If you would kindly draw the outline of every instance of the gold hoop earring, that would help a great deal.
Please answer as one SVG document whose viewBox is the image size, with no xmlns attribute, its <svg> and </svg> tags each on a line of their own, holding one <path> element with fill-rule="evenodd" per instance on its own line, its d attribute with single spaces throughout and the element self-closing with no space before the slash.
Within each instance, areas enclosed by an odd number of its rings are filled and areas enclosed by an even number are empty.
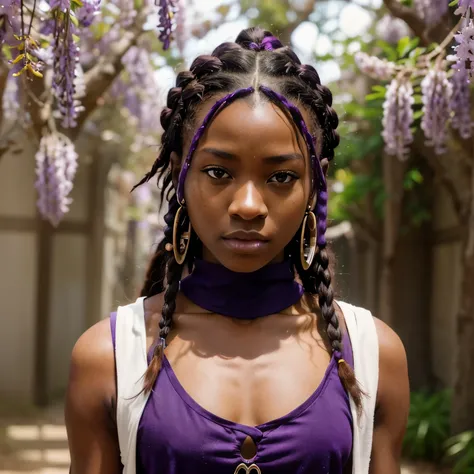
<svg viewBox="0 0 474 474">
<path fill-rule="evenodd" d="M 305 214 L 304 220 L 303 220 L 300 238 L 300 255 L 301 263 L 303 270 L 307 270 L 311 267 L 314 257 L 316 253 L 317 241 L 317 223 L 315 215 L 309 206 Z M 305 238 L 308 231 L 309 233 L 309 244 L 305 246 Z"/>
<path fill-rule="evenodd" d="M 191 234 L 192 230 L 191 223 L 188 216 L 186 215 L 181 223 L 181 216 L 184 208 L 180 206 L 177 212 L 174 220 L 173 231 L 173 251 L 176 262 L 180 265 L 184 263 L 186 256 L 188 252 L 191 239 Z M 178 235 L 183 224 L 184 224 L 187 218 L 188 224 L 187 230 L 180 235 Z"/>
</svg>

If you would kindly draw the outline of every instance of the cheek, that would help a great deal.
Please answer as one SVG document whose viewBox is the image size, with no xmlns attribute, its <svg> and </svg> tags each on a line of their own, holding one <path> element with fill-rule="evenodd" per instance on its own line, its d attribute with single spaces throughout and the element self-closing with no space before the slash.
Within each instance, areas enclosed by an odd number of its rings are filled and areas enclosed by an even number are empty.
<svg viewBox="0 0 474 474">
<path fill-rule="evenodd" d="M 209 233 L 215 227 L 211 224 L 216 222 L 225 212 L 223 200 L 211 193 L 212 189 L 206 181 L 206 176 L 202 173 L 191 168 L 188 173 L 184 188 L 184 192 L 188 213 L 193 227 L 201 240 L 205 239 L 204 233 Z"/>
</svg>

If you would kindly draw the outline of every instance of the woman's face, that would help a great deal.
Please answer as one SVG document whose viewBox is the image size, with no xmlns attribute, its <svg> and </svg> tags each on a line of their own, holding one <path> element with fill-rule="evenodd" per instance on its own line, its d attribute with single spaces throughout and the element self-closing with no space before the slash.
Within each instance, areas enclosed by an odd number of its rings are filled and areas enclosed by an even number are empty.
<svg viewBox="0 0 474 474">
<path fill-rule="evenodd" d="M 301 225 L 311 194 L 310 174 L 311 170 L 306 144 L 293 123 L 280 108 L 266 100 L 253 103 L 255 97 L 245 100 L 238 100 L 219 113 L 200 140 L 187 175 L 184 189 L 186 204 L 192 226 L 203 245 L 203 258 L 212 262 L 217 262 L 236 272 L 252 272 L 268 264 L 282 259 L 285 246 L 289 243 Z M 197 114 L 196 123 L 201 123 L 212 104 L 203 105 Z M 309 115 L 302 111 L 305 121 L 309 124 Z"/>
</svg>

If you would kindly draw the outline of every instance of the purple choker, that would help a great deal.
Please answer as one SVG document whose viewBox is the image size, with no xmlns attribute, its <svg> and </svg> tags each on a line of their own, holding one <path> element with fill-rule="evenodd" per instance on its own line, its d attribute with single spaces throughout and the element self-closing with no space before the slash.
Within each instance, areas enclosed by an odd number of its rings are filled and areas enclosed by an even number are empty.
<svg viewBox="0 0 474 474">
<path fill-rule="evenodd" d="M 212 263 L 202 260 L 195 260 L 193 272 L 181 281 L 180 288 L 184 295 L 197 305 L 204 309 L 222 315 L 240 319 L 249 320 L 277 313 L 291 306 L 299 301 L 304 292 L 302 286 L 295 281 L 290 262 L 286 261 L 280 263 L 270 264 L 252 273 L 242 273 L 234 272 L 219 264 Z"/>
</svg>

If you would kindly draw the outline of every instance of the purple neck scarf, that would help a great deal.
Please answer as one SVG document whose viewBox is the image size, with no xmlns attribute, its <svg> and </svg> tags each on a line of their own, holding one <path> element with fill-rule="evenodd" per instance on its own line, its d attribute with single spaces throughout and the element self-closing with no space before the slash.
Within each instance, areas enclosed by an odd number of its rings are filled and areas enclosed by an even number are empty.
<svg viewBox="0 0 474 474">
<path fill-rule="evenodd" d="M 291 306 L 299 301 L 304 292 L 302 286 L 295 281 L 290 261 L 285 261 L 281 263 L 270 264 L 254 272 L 248 273 L 233 272 L 222 265 L 196 259 L 192 273 L 181 281 L 180 289 L 187 298 L 202 308 L 218 314 L 244 320 L 250 320 L 277 313 Z"/>
</svg>

